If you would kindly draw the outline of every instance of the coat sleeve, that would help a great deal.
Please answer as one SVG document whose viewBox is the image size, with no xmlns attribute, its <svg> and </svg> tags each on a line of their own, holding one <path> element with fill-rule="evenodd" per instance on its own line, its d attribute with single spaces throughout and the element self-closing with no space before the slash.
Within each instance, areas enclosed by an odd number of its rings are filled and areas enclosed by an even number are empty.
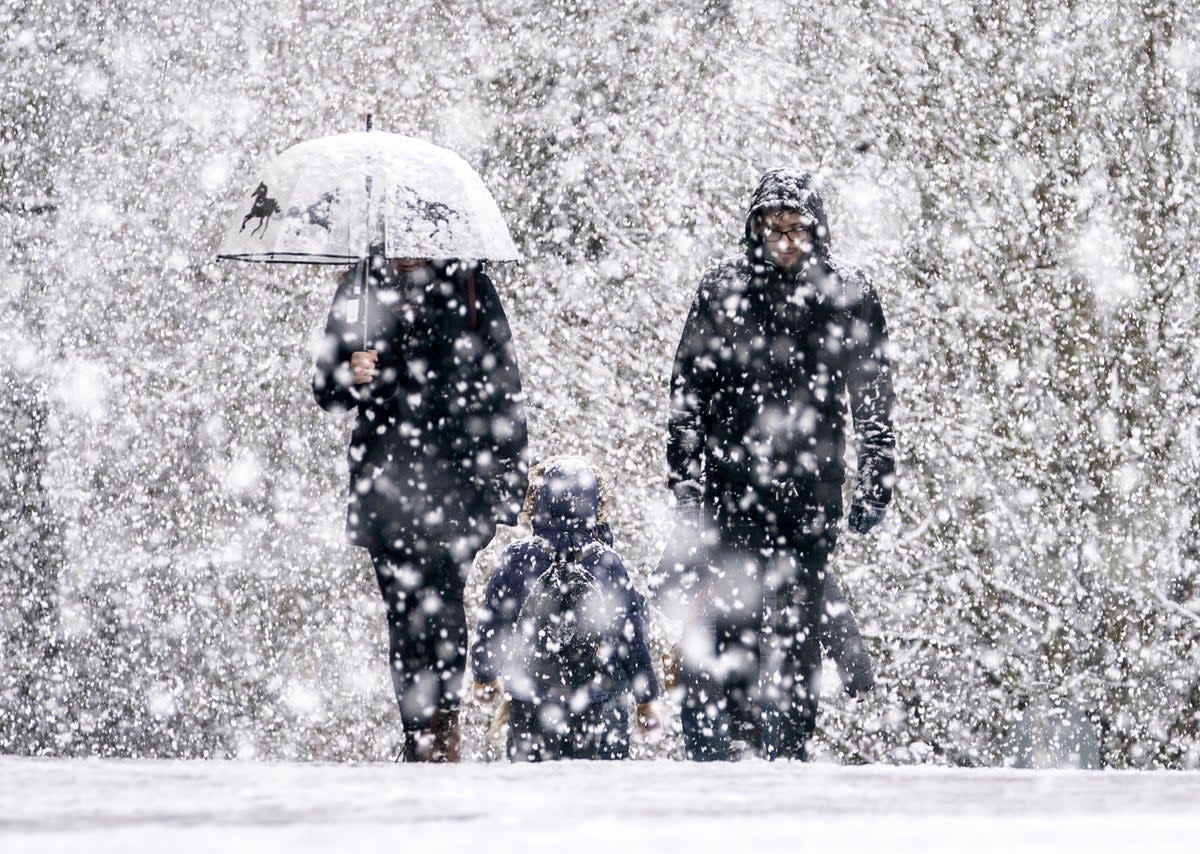
<svg viewBox="0 0 1200 854">
<path fill-rule="evenodd" d="M 485 274 L 477 273 L 477 282 L 481 312 L 481 323 L 489 355 L 479 390 L 478 411 L 482 417 L 475 449 L 475 459 L 484 480 L 483 487 L 497 524 L 515 524 L 525 497 L 528 473 L 528 437 L 525 404 L 515 347 L 508 321 L 493 284 Z"/>
<path fill-rule="evenodd" d="M 858 273 L 864 296 L 852 312 L 850 339 L 851 356 L 847 381 L 858 456 L 858 478 L 854 500 L 867 500 L 883 506 L 891 501 L 895 477 L 895 438 L 892 421 L 895 400 L 892 381 L 892 370 L 888 350 L 888 332 L 882 306 L 875 291 L 863 275 Z"/>
<path fill-rule="evenodd" d="M 345 412 L 355 407 L 359 400 L 359 394 L 355 387 L 350 362 L 354 338 L 348 316 L 348 307 L 354 303 L 352 276 L 342 275 L 327 320 L 323 338 L 318 347 L 312 383 L 313 394 L 316 401 L 324 410 L 332 412 Z"/>
<path fill-rule="evenodd" d="M 715 388 L 719 340 L 709 284 L 707 276 L 701 283 L 689 312 L 673 364 L 670 391 L 667 456 L 668 466 L 668 485 L 678 500 L 689 500 L 701 498 L 704 488 L 704 472 L 705 416 Z"/>
<path fill-rule="evenodd" d="M 836 575 L 828 569 L 825 576 L 823 613 L 821 621 L 821 642 L 827 654 L 834 662 L 845 689 L 852 694 L 870 688 L 875 682 L 872 662 L 862 638 L 858 624 L 845 599 Z"/>
<path fill-rule="evenodd" d="M 473 679 L 482 683 L 491 682 L 501 678 L 521 602 L 521 581 L 515 549 L 509 548 L 503 553 L 500 565 L 490 578 L 486 587 L 476 625 L 475 641 L 471 651 Z"/>
<path fill-rule="evenodd" d="M 362 302 L 357 293 L 357 268 L 352 268 L 350 272 L 340 275 L 338 288 L 326 324 L 325 334 L 318 350 L 313 380 L 313 396 L 322 408 L 332 412 L 344 412 L 360 404 L 384 407 L 401 393 L 421 392 L 421 382 L 410 369 L 410 364 L 427 364 L 431 355 L 420 348 L 429 348 L 434 338 L 427 316 L 417 311 L 408 322 L 395 324 L 382 333 L 376 328 L 375 333 L 384 337 L 386 343 L 374 345 L 379 348 L 378 377 L 368 384 L 354 384 L 350 361 L 352 353 L 362 347 Z M 368 288 L 371 315 L 377 324 L 381 309 L 372 288 Z"/>
<path fill-rule="evenodd" d="M 653 668 L 648 640 L 647 606 L 644 599 L 634 586 L 620 557 L 615 552 L 609 551 L 604 554 L 603 562 L 611 584 L 620 604 L 617 623 L 614 627 L 616 638 L 616 657 L 626 674 L 634 699 L 638 704 L 649 702 L 660 695 L 660 686 Z"/>
</svg>

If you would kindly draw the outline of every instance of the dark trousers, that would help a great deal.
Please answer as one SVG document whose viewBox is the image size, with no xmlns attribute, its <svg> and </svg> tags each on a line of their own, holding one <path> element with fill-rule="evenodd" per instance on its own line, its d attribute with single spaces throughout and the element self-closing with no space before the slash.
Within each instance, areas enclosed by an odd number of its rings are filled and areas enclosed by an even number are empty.
<svg viewBox="0 0 1200 854">
<path fill-rule="evenodd" d="M 507 746 L 509 760 L 515 762 L 531 762 L 564 759 L 601 760 L 617 760 L 628 758 L 630 743 L 628 712 L 622 697 L 594 703 L 580 712 L 573 712 L 559 704 L 549 702 L 535 703 L 516 700 L 510 700 Z"/>
<path fill-rule="evenodd" d="M 406 732 L 428 729 L 434 712 L 456 709 L 461 701 L 466 662 L 467 632 L 464 603 L 464 586 L 467 567 L 460 566 L 445 546 L 423 543 L 410 549 L 374 548 L 370 551 L 379 588 L 386 606 L 390 667 L 394 691 Z"/>
<path fill-rule="evenodd" d="M 705 555 L 707 589 L 702 610 L 687 628 L 680 675 L 686 690 L 681 714 L 687 758 L 702 761 L 727 760 L 734 756 L 734 740 L 744 740 L 768 758 L 806 759 L 806 744 L 815 727 L 818 702 L 817 683 L 821 657 L 819 633 L 825 572 L 836 537 L 835 526 L 841 514 L 840 484 L 814 484 L 801 493 L 742 502 L 743 491 L 723 497 L 715 510 L 718 544 Z"/>
</svg>

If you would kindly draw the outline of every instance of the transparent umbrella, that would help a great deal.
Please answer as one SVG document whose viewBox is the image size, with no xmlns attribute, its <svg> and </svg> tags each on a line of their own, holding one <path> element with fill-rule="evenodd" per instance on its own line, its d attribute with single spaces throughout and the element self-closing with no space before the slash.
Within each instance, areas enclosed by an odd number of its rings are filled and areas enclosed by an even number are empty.
<svg viewBox="0 0 1200 854">
<path fill-rule="evenodd" d="M 367 131 L 330 136 L 293 145 L 267 164 L 229 224 L 217 258 L 254 262 L 347 265 L 360 262 L 361 287 L 365 288 L 369 259 L 397 258 L 514 261 L 520 257 L 497 205 L 475 170 L 453 151 L 422 140 L 386 132 L 373 132 L 368 117 Z"/>
</svg>

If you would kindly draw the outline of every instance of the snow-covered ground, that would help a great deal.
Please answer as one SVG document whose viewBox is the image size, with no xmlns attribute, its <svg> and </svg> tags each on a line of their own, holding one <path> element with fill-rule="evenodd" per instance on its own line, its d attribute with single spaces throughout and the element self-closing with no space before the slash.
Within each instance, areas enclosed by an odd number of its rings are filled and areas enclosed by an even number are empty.
<svg viewBox="0 0 1200 854">
<path fill-rule="evenodd" d="M 1200 832 L 1200 774 L 1181 772 L 1061 772 L 772 764 L 754 761 L 717 767 L 667 762 L 563 763 L 534 766 L 467 764 L 458 766 L 352 765 L 198 761 L 51 760 L 0 758 L 0 850 L 5 852 L 120 851 L 378 851 L 382 852 L 521 851 L 696 851 L 970 851 L 1195 851 Z"/>
</svg>

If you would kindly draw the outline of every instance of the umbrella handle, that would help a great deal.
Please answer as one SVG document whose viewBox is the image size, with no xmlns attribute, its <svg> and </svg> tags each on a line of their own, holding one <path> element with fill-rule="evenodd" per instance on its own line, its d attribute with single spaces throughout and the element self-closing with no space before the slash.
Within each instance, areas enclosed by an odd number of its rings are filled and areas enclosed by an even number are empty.
<svg viewBox="0 0 1200 854">
<path fill-rule="evenodd" d="M 467 276 L 468 309 L 469 311 L 470 327 L 472 331 L 477 331 L 479 327 L 478 320 L 478 313 L 476 283 L 474 270 L 469 270 Z"/>
<path fill-rule="evenodd" d="M 362 347 L 365 352 L 370 349 L 369 342 L 369 296 L 368 292 L 369 282 L 368 265 L 369 267 L 369 258 L 360 263 L 360 296 L 363 308 L 362 313 L 363 328 L 362 333 Z"/>
</svg>

